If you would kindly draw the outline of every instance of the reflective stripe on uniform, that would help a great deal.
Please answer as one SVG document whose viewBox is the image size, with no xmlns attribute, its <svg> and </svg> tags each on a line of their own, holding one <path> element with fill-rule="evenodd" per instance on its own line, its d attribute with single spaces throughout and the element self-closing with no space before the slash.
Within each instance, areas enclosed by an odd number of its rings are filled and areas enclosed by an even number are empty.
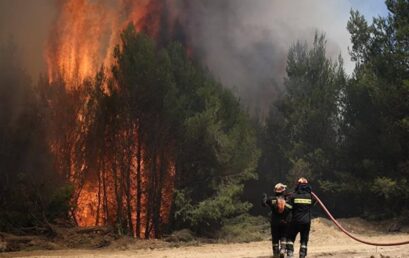
<svg viewBox="0 0 409 258">
<path fill-rule="evenodd" d="M 311 204 L 312 202 L 312 200 L 311 199 L 295 198 L 294 201 L 295 204 Z"/>
<path fill-rule="evenodd" d="M 279 244 L 273 244 L 273 246 L 279 246 Z"/>
<path fill-rule="evenodd" d="M 307 245 L 301 245 L 301 248 L 303 248 L 307 249 Z"/>
<path fill-rule="evenodd" d="M 291 206 L 293 205 L 291 205 L 287 203 L 286 202 L 285 206 L 290 209 L 294 208 Z"/>
<path fill-rule="evenodd" d="M 287 245 L 293 245 L 293 242 L 289 241 L 288 240 Z"/>
</svg>

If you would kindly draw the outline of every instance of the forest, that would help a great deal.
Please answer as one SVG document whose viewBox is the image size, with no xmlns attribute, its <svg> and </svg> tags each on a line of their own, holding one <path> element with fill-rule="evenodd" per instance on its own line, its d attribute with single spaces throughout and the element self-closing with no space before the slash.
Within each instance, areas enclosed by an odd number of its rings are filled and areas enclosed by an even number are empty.
<svg viewBox="0 0 409 258">
<path fill-rule="evenodd" d="M 44 75 L 35 83 L 21 65 L 18 48 L 12 41 L 0 44 L 0 231 L 22 233 L 26 228 L 38 227 L 53 228 L 53 224 L 64 221 L 74 226 L 86 227 L 110 225 L 117 234 L 146 239 L 157 238 L 176 230 L 188 228 L 198 235 L 211 237 L 228 221 L 246 214 L 259 215 L 266 213 L 259 205 L 263 192 L 271 194 L 275 183 L 282 182 L 292 187 L 300 175 L 308 178 L 315 192 L 323 198 L 337 217 L 359 216 L 371 220 L 409 216 L 409 3 L 405 1 L 386 0 L 389 15 L 375 18 L 369 23 L 359 11 L 351 11 L 347 26 L 352 42 L 350 57 L 356 63 L 352 75 L 345 74 L 342 58 L 332 59 L 327 52 L 327 41 L 324 33 L 316 32 L 313 42 L 298 41 L 289 46 L 285 72 L 283 89 L 272 104 L 266 117 L 250 114 L 240 98 L 224 86 L 186 50 L 186 41 L 158 40 L 147 30 L 141 31 L 131 23 L 121 33 L 120 42 L 115 46 L 110 67 L 101 66 L 95 74 L 82 80 L 66 80 L 62 77 L 51 80 Z M 316 216 L 324 216 L 318 210 Z"/>
</svg>

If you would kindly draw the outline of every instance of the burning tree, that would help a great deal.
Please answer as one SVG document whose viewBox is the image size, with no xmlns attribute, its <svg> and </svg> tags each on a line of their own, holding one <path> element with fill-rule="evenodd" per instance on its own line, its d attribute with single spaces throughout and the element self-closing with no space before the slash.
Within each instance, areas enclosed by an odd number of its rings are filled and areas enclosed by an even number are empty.
<svg viewBox="0 0 409 258">
<path fill-rule="evenodd" d="M 175 186 L 189 194 L 192 204 L 211 198 L 220 190 L 220 185 L 235 185 L 252 176 L 257 156 L 254 144 L 254 138 L 236 99 L 191 62 L 188 57 L 192 53 L 180 25 L 183 16 L 175 3 L 168 1 L 147 0 L 143 1 L 106 1 L 68 0 L 61 2 L 60 13 L 46 51 L 50 86 L 44 86 L 49 93 L 46 98 L 50 116 L 49 137 L 50 147 L 56 158 L 55 167 L 74 187 L 71 203 L 71 216 L 78 225 L 85 226 L 110 224 L 115 226 L 118 232 L 145 238 L 161 236 L 162 226 L 174 218 L 170 214 L 182 208 L 172 205 Z M 235 147 L 242 147 L 240 143 L 249 143 L 248 148 L 238 148 L 235 158 L 244 158 L 239 164 L 233 158 Z M 183 46 L 170 43 L 175 39 L 181 41 Z M 120 31 L 128 25 L 127 29 L 120 35 Z M 241 191 L 235 191 L 235 199 Z"/>
<path fill-rule="evenodd" d="M 242 182 L 254 176 L 253 172 L 258 154 L 255 145 L 255 139 L 247 119 L 235 97 L 193 64 L 183 47 L 175 42 L 163 47 L 145 34 L 137 32 L 137 27 L 131 24 L 120 36 L 120 42 L 115 49 L 110 73 L 103 66 L 94 78 L 65 80 L 62 72 L 59 80 L 45 87 L 49 92 L 46 99 L 50 116 L 49 137 L 50 147 L 56 158 L 55 167 L 75 187 L 71 203 L 71 216 L 79 226 L 114 225 L 118 233 L 147 238 L 160 236 L 165 225 L 175 221 L 178 226 L 193 226 L 200 221 L 215 220 L 214 226 L 220 226 L 223 217 L 236 215 L 249 209 L 249 204 L 242 204 L 238 198 L 242 188 Z M 173 205 L 175 189 L 189 200 L 189 211 L 185 210 L 181 201 Z M 208 217 L 203 207 L 209 204 L 209 209 L 221 210 L 219 217 Z M 222 203 L 212 205 L 220 201 L 214 194 L 231 202 L 227 213 Z M 176 217 L 170 215 L 178 213 Z"/>
</svg>

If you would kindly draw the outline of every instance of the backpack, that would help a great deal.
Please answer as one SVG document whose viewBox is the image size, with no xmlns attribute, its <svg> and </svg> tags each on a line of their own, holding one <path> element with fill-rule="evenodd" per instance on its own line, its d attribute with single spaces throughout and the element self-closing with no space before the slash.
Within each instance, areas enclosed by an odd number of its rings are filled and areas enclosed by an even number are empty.
<svg viewBox="0 0 409 258">
<path fill-rule="evenodd" d="M 276 209 L 279 214 L 283 213 L 285 209 L 286 202 L 284 198 L 282 197 L 277 197 L 276 200 Z"/>
</svg>

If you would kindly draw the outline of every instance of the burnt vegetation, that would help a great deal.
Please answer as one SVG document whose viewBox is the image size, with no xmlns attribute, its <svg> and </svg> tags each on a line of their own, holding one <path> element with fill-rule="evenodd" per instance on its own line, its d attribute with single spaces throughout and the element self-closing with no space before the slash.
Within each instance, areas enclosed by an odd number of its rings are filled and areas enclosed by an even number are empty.
<svg viewBox="0 0 409 258">
<path fill-rule="evenodd" d="M 334 60 L 327 57 L 325 37 L 317 33 L 311 46 L 301 41 L 289 47 L 284 90 L 271 107 L 268 118 L 261 121 L 247 113 L 237 97 L 219 83 L 188 54 L 184 46 L 177 42 L 156 41 L 130 24 L 122 33 L 120 43 L 115 47 L 112 66 L 102 68 L 92 77 L 67 83 L 62 79 L 49 80 L 44 77 L 34 84 L 20 66 L 17 48 L 10 42 L 0 47 L 0 230 L 22 234 L 33 227 L 52 234 L 54 223 L 61 223 L 79 226 L 110 226 L 116 234 L 144 238 L 158 238 L 171 231 L 187 228 L 200 235 L 213 236 L 230 220 L 242 221 L 246 213 L 261 214 L 257 207 L 261 193 L 272 188 L 272 183 L 280 181 L 292 183 L 300 175 L 311 179 L 315 191 L 320 194 L 337 216 L 361 216 L 373 219 L 404 216 L 409 210 L 409 101 L 409 2 L 388 0 L 389 16 L 375 18 L 370 25 L 358 12 L 352 11 L 348 26 L 352 41 L 351 56 L 356 62 L 355 72 L 349 77 L 344 74 L 342 59 Z"/>
</svg>

